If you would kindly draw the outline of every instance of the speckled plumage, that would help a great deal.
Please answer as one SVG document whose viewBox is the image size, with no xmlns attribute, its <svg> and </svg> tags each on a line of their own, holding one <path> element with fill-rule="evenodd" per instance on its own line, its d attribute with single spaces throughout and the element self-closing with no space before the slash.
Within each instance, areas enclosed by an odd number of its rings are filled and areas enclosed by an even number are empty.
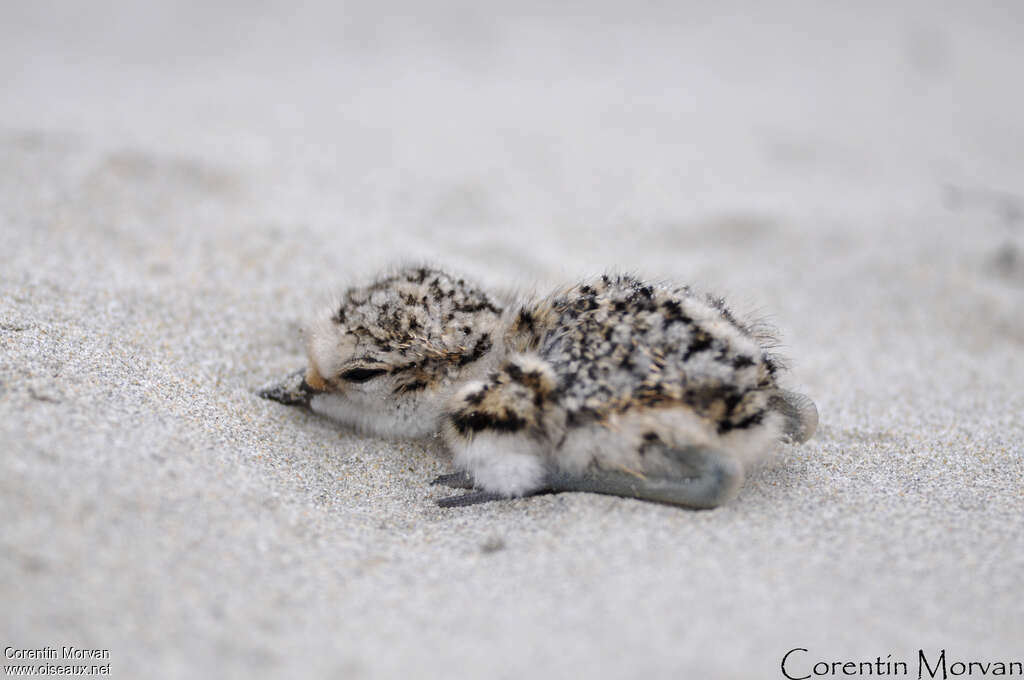
<svg viewBox="0 0 1024 680">
<path fill-rule="evenodd" d="M 583 424 L 629 410 L 686 406 L 704 418 L 714 421 L 719 432 L 754 426 L 762 422 L 767 404 L 764 392 L 775 386 L 774 376 L 779 368 L 779 360 L 767 351 L 774 338 L 738 322 L 721 299 L 694 294 L 689 287 L 667 287 L 646 283 L 633 276 L 606 276 L 581 284 L 536 303 L 522 305 L 510 330 L 509 345 L 534 351 L 550 364 L 557 377 L 559 398 L 571 424 Z"/>
<path fill-rule="evenodd" d="M 781 363 L 770 351 L 775 340 L 758 328 L 738 320 L 721 299 L 696 293 L 688 287 L 648 283 L 628 275 L 605 275 L 540 297 L 502 303 L 479 288 L 433 268 L 406 268 L 363 287 L 354 288 L 309 326 L 307 385 L 315 411 L 380 434 L 421 436 L 441 429 L 463 476 L 442 481 L 479 490 L 444 503 L 454 505 L 555 490 L 588 490 L 702 507 L 716 506 L 733 495 L 742 480 L 743 468 L 785 437 L 801 441 L 811 436 L 818 420 L 812 401 L 777 386 Z"/>
</svg>

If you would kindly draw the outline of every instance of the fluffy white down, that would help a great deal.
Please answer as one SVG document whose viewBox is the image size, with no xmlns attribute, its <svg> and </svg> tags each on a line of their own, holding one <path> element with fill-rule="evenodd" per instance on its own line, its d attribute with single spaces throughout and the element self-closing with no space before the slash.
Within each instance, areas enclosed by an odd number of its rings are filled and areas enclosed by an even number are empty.
<svg viewBox="0 0 1024 680">
<path fill-rule="evenodd" d="M 508 497 L 522 496 L 543 487 L 545 478 L 545 468 L 539 453 L 531 451 L 531 445 L 526 438 L 507 434 L 481 434 L 470 439 L 450 438 L 449 444 L 454 454 L 454 462 L 456 467 L 469 473 L 479 488 Z"/>
<path fill-rule="evenodd" d="M 316 413 L 332 419 L 361 431 L 391 438 L 417 438 L 430 436 L 439 430 L 440 409 L 436 404 L 428 401 L 395 400 L 388 404 L 383 405 L 378 402 L 362 403 L 337 393 L 316 394 L 311 400 L 310 407 Z"/>
</svg>

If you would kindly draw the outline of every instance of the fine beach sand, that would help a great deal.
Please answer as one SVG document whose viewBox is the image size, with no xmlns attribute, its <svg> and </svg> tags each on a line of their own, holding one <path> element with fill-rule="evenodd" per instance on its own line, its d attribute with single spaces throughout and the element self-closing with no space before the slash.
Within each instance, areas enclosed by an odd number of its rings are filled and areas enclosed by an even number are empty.
<svg viewBox="0 0 1024 680">
<path fill-rule="evenodd" d="M 1019 8 L 848 3 L 824 11 L 815 3 L 667 6 L 580 5 L 555 11 L 531 5 L 324 3 L 297 12 L 289 3 L 103 3 L 5 6 L 0 41 L 0 647 L 72 646 L 109 649 L 113 677 L 510 678 L 776 678 L 788 649 L 807 648 L 793 669 L 805 674 L 815 660 L 911 660 L 946 649 L 948 660 L 1007 661 L 1024 658 L 1024 156 L 1024 12 Z M 781 448 L 727 507 L 701 512 L 589 494 L 560 494 L 444 511 L 433 503 L 447 491 L 427 484 L 451 467 L 440 442 L 385 441 L 255 397 L 258 387 L 303 364 L 300 324 L 311 308 L 354 276 L 405 259 L 443 263 L 493 286 L 543 287 L 611 268 L 699 284 L 777 327 L 792 368 L 787 384 L 817 401 L 822 425 L 807 445 Z"/>
</svg>

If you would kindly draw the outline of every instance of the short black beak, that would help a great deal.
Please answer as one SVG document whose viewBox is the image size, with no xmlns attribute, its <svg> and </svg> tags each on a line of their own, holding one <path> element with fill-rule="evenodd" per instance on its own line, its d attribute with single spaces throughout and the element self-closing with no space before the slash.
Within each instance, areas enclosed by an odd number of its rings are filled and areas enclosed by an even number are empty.
<svg viewBox="0 0 1024 680">
<path fill-rule="evenodd" d="M 258 393 L 260 397 L 291 406 L 309 406 L 311 398 L 318 392 L 307 383 L 305 378 L 306 370 L 301 369 L 288 375 L 278 382 L 261 389 Z"/>
</svg>

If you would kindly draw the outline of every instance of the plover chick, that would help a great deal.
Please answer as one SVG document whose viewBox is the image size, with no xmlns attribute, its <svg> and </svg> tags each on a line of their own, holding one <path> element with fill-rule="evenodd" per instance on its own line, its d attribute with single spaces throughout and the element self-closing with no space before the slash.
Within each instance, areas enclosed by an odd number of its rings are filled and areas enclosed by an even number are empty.
<svg viewBox="0 0 1024 680">
<path fill-rule="evenodd" d="M 809 398 L 778 387 L 783 365 L 771 351 L 774 339 L 753 325 L 740 321 L 719 298 L 694 293 L 689 287 L 652 284 L 626 275 L 605 275 L 537 299 L 502 306 L 483 291 L 438 270 L 414 267 L 347 292 L 343 301 L 311 324 L 308 333 L 309 369 L 300 391 L 283 384 L 274 398 L 310 394 L 312 410 L 367 430 L 388 435 L 423 436 L 441 428 L 458 472 L 438 478 L 437 483 L 472 489 L 468 494 L 438 501 L 448 507 L 547 492 L 586 491 L 634 497 L 698 508 L 716 507 L 733 497 L 742 482 L 745 468 L 772 450 L 778 440 L 806 441 L 817 427 L 817 410 Z"/>
</svg>

